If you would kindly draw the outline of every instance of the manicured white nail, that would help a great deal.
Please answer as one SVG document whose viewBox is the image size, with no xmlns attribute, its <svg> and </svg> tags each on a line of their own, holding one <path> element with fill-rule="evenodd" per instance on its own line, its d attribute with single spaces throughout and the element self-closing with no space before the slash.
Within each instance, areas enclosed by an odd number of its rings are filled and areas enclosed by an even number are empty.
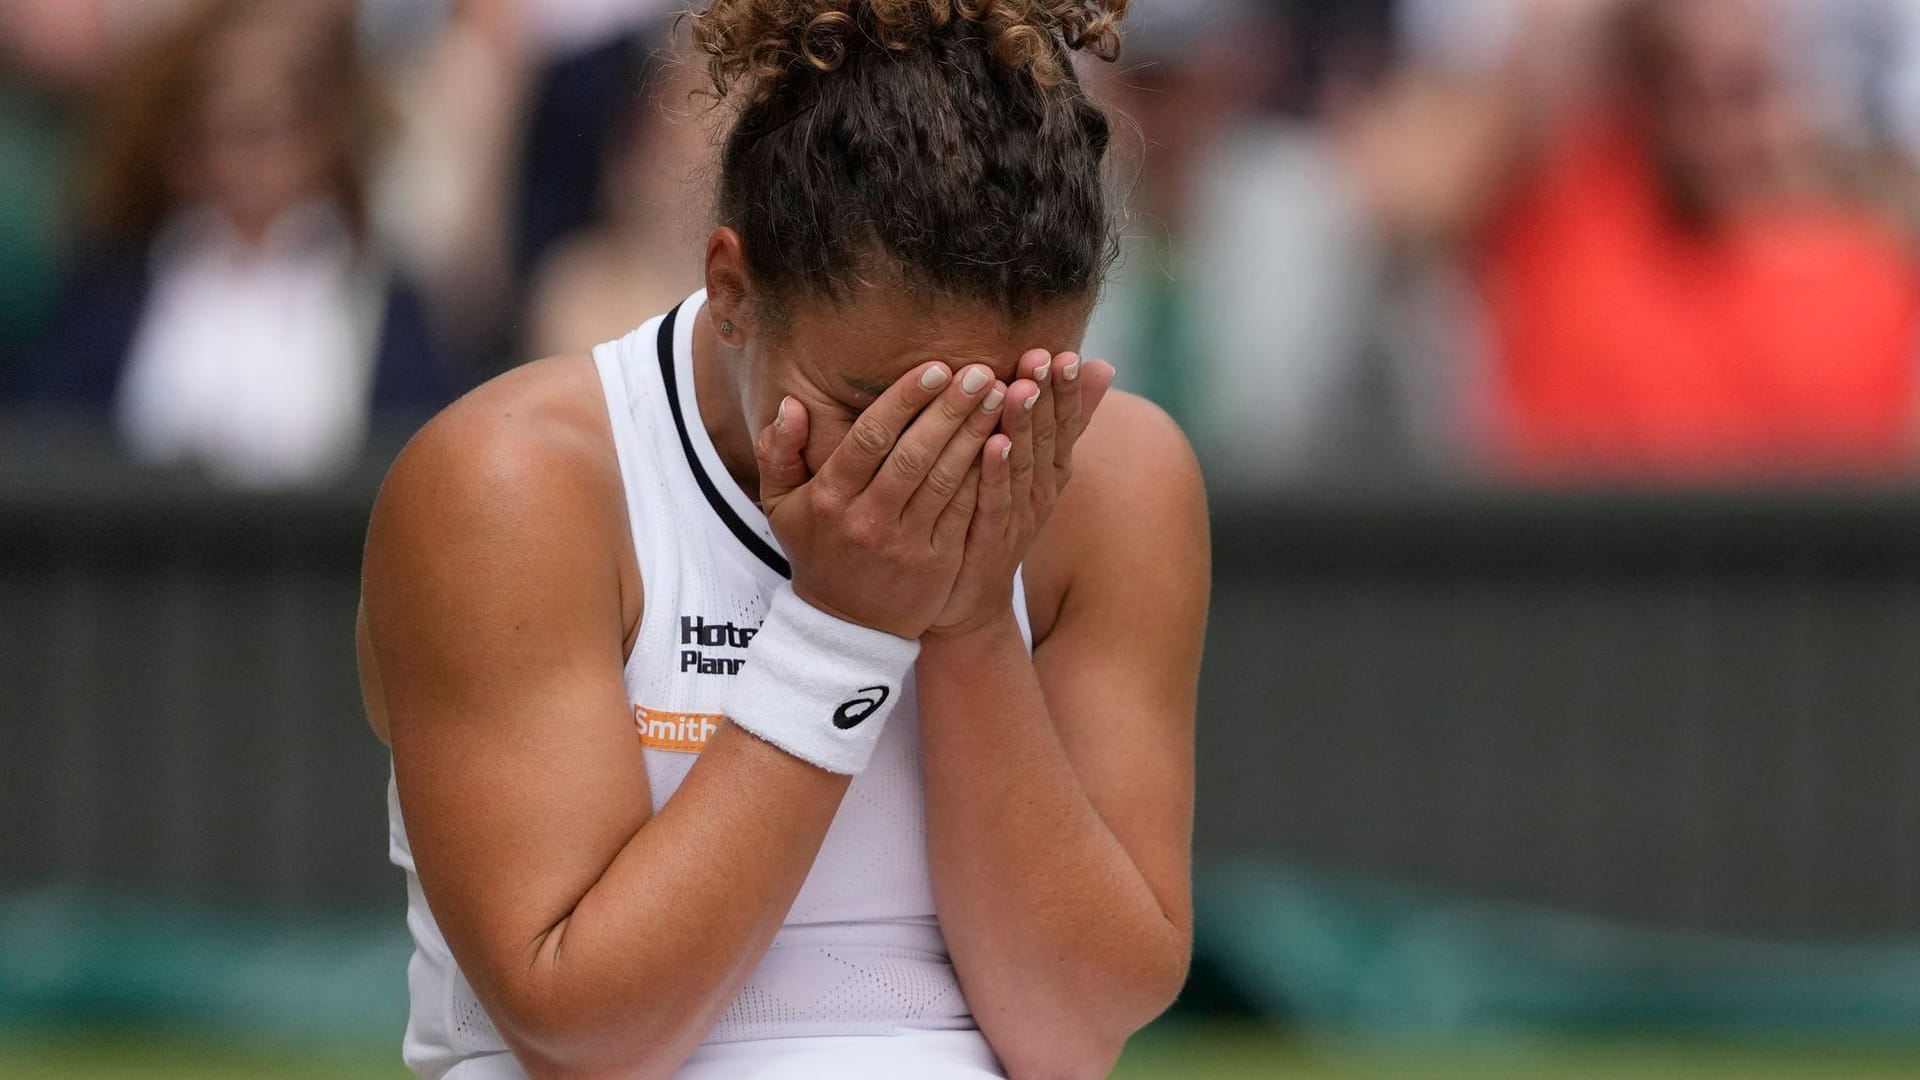
<svg viewBox="0 0 1920 1080">
<path fill-rule="evenodd" d="M 1071 382 L 1078 378 L 1077 377 L 1080 371 L 1081 363 L 1080 359 L 1076 359 L 1063 367 L 1062 372 L 1063 381 Z"/>
<path fill-rule="evenodd" d="M 788 429 L 789 424 L 788 417 L 788 407 L 793 400 L 790 395 L 782 399 L 776 416 L 775 427 L 778 432 L 785 433 Z"/>
<path fill-rule="evenodd" d="M 1035 394 L 1024 401 L 1024 409 L 1031 412 L 1037 404 L 1039 395 Z"/>
<path fill-rule="evenodd" d="M 1011 442 L 1003 447 L 1000 457 L 1004 460 L 1010 458 L 1012 447 Z"/>
<path fill-rule="evenodd" d="M 993 413 L 999 410 L 1004 400 L 1005 395 L 1002 390 L 996 389 L 989 393 L 982 403 L 982 411 L 986 413 Z"/>
<path fill-rule="evenodd" d="M 992 378 L 986 371 L 977 367 L 969 369 L 963 377 L 961 387 L 964 393 L 971 395 L 980 392 Z"/>
<path fill-rule="evenodd" d="M 1043 383 L 1047 380 L 1051 366 L 1051 361 L 1050 361 L 1039 366 L 1034 373 L 1034 381 L 1037 383 Z"/>
<path fill-rule="evenodd" d="M 936 364 L 924 373 L 919 381 L 921 388 L 929 390 L 936 389 L 944 385 L 950 377 L 950 373 L 945 366 Z"/>
</svg>

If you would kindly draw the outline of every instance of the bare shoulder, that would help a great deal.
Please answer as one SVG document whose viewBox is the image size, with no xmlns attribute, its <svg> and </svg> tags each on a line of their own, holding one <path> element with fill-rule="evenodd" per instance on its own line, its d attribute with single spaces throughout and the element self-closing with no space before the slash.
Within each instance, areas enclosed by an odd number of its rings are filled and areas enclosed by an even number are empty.
<svg viewBox="0 0 1920 1080">
<path fill-rule="evenodd" d="M 498 376 L 461 398 L 428 423 L 398 456 L 378 496 L 369 533 L 368 585 L 380 566 L 381 547 L 422 532 L 433 537 L 435 546 L 449 555 L 498 542 L 541 545 L 544 536 L 565 535 L 562 529 L 619 523 L 622 503 L 616 450 L 597 374 L 591 361 L 583 355 L 540 360 Z"/>
<path fill-rule="evenodd" d="M 430 506 L 476 493 L 493 498 L 540 497 L 548 488 L 617 477 L 617 460 L 597 374 L 589 358 L 580 355 L 543 359 L 502 374 L 462 397 L 425 425 L 398 457 L 380 494 L 379 507 L 389 513 L 413 511 L 417 502 Z"/>
<path fill-rule="evenodd" d="M 613 628 L 627 607 L 638 608 L 638 591 L 627 587 L 624 501 L 613 437 L 596 371 L 584 355 L 539 361 L 499 376 L 448 407 L 417 434 L 389 471 L 372 514 L 363 565 L 361 639 L 364 681 L 372 699 L 387 659 L 404 653 L 411 669 L 423 650 L 436 655 L 485 649 L 489 635 L 523 633 L 528 626 L 546 625 L 546 640 L 561 640 L 555 621 L 591 620 L 593 628 Z M 457 636 L 441 633 L 450 625 L 462 628 Z"/>
<path fill-rule="evenodd" d="M 1170 568 L 1177 569 L 1181 587 L 1204 591 L 1210 573 L 1207 501 L 1202 476 L 1191 445 L 1175 421 L 1161 408 L 1140 396 L 1112 390 L 1075 448 L 1073 476 L 1053 516 L 1028 559 L 1030 595 L 1037 633 L 1044 637 L 1070 591 L 1128 580 L 1140 581 L 1139 572 L 1150 569 L 1159 578 Z"/>
<path fill-rule="evenodd" d="M 1175 421 L 1160 407 L 1140 396 L 1115 390 L 1104 401 L 1075 449 L 1073 475 L 1048 528 L 1049 538 L 1070 548 L 1065 554 L 1082 555 L 1103 544 L 1191 546 L 1195 536 L 1205 546 L 1206 506 L 1203 480 L 1192 448 Z"/>
<path fill-rule="evenodd" d="M 624 503 L 610 424 L 591 360 L 576 356 L 540 360 L 490 380 L 433 418 L 397 457 L 372 510 L 361 574 L 361 609 L 355 630 L 367 716 L 382 740 L 390 740 L 391 696 L 416 691 L 421 671 L 440 671 L 440 685 L 464 665 L 502 669 L 485 652 L 499 646 L 526 653 L 524 646 L 489 639 L 538 622 L 549 607 L 566 606 L 562 615 L 611 619 L 640 597 L 617 570 Z M 396 671 L 414 674 L 398 683 L 387 677 Z M 563 637 L 549 624 L 547 641 Z"/>
<path fill-rule="evenodd" d="M 522 570 L 528 562 L 555 563 L 561 571 L 577 563 L 598 564 L 610 582 L 624 527 L 624 503 L 611 427 L 595 367 L 584 355 L 540 360 L 496 377 L 449 406 L 417 434 L 394 463 L 377 500 L 370 524 L 363 576 L 363 598 L 377 630 L 380 600 L 440 573 L 464 573 L 475 587 L 495 587 L 489 570 L 514 571 L 510 580 L 534 580 Z"/>
<path fill-rule="evenodd" d="M 1136 394 L 1112 390 L 1079 441 L 1074 458 L 1075 473 L 1060 508 L 1068 513 L 1098 516 L 1125 510 L 1139 499 L 1190 502 L 1203 509 L 1205 500 L 1201 473 L 1190 443 L 1175 421 L 1156 404 Z"/>
</svg>

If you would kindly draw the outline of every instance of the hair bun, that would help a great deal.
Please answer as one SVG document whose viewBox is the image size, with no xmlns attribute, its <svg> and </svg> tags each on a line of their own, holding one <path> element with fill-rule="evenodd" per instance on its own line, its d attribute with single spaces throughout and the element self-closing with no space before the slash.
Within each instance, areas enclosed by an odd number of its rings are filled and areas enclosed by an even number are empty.
<svg viewBox="0 0 1920 1080">
<path fill-rule="evenodd" d="M 1130 0 L 716 0 L 691 16 L 695 48 L 706 55 L 715 90 L 723 96 L 740 87 L 748 99 L 763 98 L 799 71 L 830 72 L 842 66 L 849 54 L 868 47 L 904 54 L 922 47 L 936 35 L 969 23 L 1004 65 L 1026 68 L 1045 87 L 1067 78 L 1068 52 L 1081 49 L 1110 62 L 1120 54 L 1119 22 L 1125 14 Z"/>
</svg>

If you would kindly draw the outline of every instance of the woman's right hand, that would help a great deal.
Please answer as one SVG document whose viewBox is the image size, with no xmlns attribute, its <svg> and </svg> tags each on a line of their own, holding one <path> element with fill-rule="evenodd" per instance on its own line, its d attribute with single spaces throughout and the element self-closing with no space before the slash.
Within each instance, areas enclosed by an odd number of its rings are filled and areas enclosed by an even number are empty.
<svg viewBox="0 0 1920 1080">
<path fill-rule="evenodd" d="M 807 439 L 807 410 L 792 398 L 783 399 L 776 421 L 762 432 L 755 445 L 761 476 L 761 504 L 793 568 L 794 591 L 813 606 L 848 621 L 909 639 L 919 639 L 945 606 L 961 567 L 978 489 L 977 465 L 1004 409 L 1006 389 L 983 364 L 955 371 L 934 361 L 909 371 L 863 412 L 817 474 L 808 478 L 802 455 Z"/>
</svg>

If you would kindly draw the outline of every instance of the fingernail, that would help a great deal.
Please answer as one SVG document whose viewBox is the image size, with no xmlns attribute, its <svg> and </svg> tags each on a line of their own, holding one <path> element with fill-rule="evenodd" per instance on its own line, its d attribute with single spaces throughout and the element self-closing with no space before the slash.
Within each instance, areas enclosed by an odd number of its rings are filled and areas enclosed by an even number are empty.
<svg viewBox="0 0 1920 1080">
<path fill-rule="evenodd" d="M 1028 398 L 1024 403 L 1024 409 L 1031 412 L 1037 404 L 1039 394 L 1033 396 Z"/>
<path fill-rule="evenodd" d="M 1080 371 L 1081 363 L 1080 359 L 1076 359 L 1063 367 L 1062 372 L 1063 380 L 1070 382 L 1074 381 L 1077 377 Z"/>
<path fill-rule="evenodd" d="M 793 400 L 790 395 L 782 399 L 776 416 L 775 427 L 778 432 L 785 433 L 788 429 L 789 424 L 788 417 L 788 406 Z"/>
<path fill-rule="evenodd" d="M 976 367 L 968 370 L 962 379 L 961 387 L 964 393 L 970 395 L 980 392 L 990 380 L 991 376 L 983 369 Z"/>
<path fill-rule="evenodd" d="M 924 373 L 919 381 L 921 388 L 929 390 L 936 389 L 944 385 L 950 377 L 950 373 L 945 366 L 936 364 Z"/>
<path fill-rule="evenodd" d="M 1011 442 L 1003 447 L 1001 454 L 1002 459 L 1005 460 L 1009 458 L 1011 453 L 1012 447 Z"/>
<path fill-rule="evenodd" d="M 993 413 L 999 410 L 1004 400 L 1005 394 L 1002 390 L 996 389 L 989 393 L 982 403 L 982 411 L 986 413 Z"/>
<path fill-rule="evenodd" d="M 1033 380 L 1037 383 L 1043 383 L 1047 380 L 1051 365 L 1051 361 L 1040 365 L 1035 371 Z"/>
</svg>

